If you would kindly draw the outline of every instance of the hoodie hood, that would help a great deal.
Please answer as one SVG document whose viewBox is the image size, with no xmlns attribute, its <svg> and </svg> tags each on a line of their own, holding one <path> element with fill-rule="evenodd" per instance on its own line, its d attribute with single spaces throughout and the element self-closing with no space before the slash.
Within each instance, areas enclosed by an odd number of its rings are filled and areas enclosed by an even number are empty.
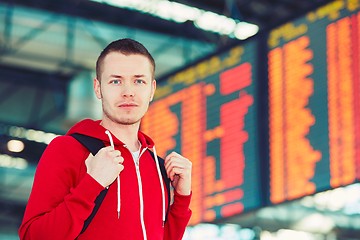
<svg viewBox="0 0 360 240">
<path fill-rule="evenodd" d="M 65 135 L 69 135 L 73 133 L 77 133 L 85 135 L 102 140 L 104 142 L 109 144 L 109 138 L 107 134 L 104 132 L 108 129 L 106 129 L 100 124 L 102 120 L 100 120 L 85 119 L 75 124 Z M 154 143 L 152 139 L 140 131 L 138 133 L 138 138 L 142 146 L 143 147 L 152 148 L 154 147 Z M 120 145 L 124 145 L 124 143 L 122 142 L 113 135 L 112 134 L 114 143 L 115 146 Z"/>
</svg>

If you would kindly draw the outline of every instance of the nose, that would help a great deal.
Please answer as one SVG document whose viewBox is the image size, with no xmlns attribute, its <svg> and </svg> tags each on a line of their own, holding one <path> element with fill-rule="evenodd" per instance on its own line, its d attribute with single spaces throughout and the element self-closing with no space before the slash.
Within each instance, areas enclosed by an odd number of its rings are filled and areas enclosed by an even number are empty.
<svg viewBox="0 0 360 240">
<path fill-rule="evenodd" d="M 132 86 L 129 84 L 124 84 L 122 88 L 122 96 L 125 97 L 134 97 L 135 95 L 134 89 L 133 86 Z"/>
</svg>

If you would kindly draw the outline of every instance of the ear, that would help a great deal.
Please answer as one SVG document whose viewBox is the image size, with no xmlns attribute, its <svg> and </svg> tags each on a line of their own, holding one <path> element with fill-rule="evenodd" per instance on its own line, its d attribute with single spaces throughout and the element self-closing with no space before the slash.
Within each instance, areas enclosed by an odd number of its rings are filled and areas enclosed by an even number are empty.
<svg viewBox="0 0 360 240">
<path fill-rule="evenodd" d="M 97 98 L 100 99 L 102 98 L 101 89 L 101 87 L 100 80 L 99 80 L 96 78 L 94 78 L 93 83 L 94 91 Z"/>
<path fill-rule="evenodd" d="M 156 87 L 156 81 L 155 78 L 152 82 L 152 88 L 150 98 L 150 103 L 152 101 L 155 93 Z"/>
</svg>

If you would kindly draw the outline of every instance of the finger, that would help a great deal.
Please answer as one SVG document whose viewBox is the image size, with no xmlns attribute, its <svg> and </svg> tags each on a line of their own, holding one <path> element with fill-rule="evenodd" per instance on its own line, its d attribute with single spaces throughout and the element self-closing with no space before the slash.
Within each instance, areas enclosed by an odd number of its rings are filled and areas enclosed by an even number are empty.
<svg viewBox="0 0 360 240">
<path fill-rule="evenodd" d="M 97 155 L 101 156 L 100 155 L 104 156 L 104 154 L 107 156 L 111 156 L 110 152 L 111 152 L 114 150 L 109 146 L 105 147 L 104 147 L 99 150 L 96 154 Z"/>
<path fill-rule="evenodd" d="M 119 173 L 119 174 L 123 171 L 124 167 L 125 166 L 120 163 L 117 163 L 115 167 L 118 169 Z"/>
<path fill-rule="evenodd" d="M 185 167 L 187 162 L 183 160 L 185 159 L 183 158 L 181 159 L 177 157 L 172 157 L 168 160 L 169 161 L 165 163 L 165 169 L 170 169 L 174 167 L 186 168 Z"/>
<path fill-rule="evenodd" d="M 176 166 L 174 161 L 170 161 L 165 165 L 165 169 L 169 177 L 171 176 L 171 172 L 172 172 L 174 167 Z"/>
<path fill-rule="evenodd" d="M 118 164 L 122 164 L 124 162 L 124 158 L 120 156 L 119 157 L 115 157 L 113 160 L 114 162 Z"/>
<path fill-rule="evenodd" d="M 167 171 L 171 169 L 173 163 L 170 161 L 166 161 L 168 162 L 165 162 L 164 166 Z"/>
<path fill-rule="evenodd" d="M 174 177 L 175 173 L 172 167 L 171 170 L 170 168 L 168 172 L 167 173 L 168 177 L 172 182 L 174 179 Z"/>
<path fill-rule="evenodd" d="M 178 157 L 175 156 L 171 154 L 171 155 L 168 156 L 165 161 L 165 168 L 170 168 L 175 164 L 178 162 Z"/>
<path fill-rule="evenodd" d="M 189 160 L 187 159 L 181 155 L 175 152 L 173 152 L 169 154 L 165 159 L 165 166 L 170 165 L 171 162 L 177 162 L 175 163 L 180 164 L 184 163 L 184 164 Z"/>
<path fill-rule="evenodd" d="M 118 150 L 113 150 L 110 152 L 113 157 L 120 157 L 121 156 L 121 152 Z"/>
<path fill-rule="evenodd" d="M 124 160 L 124 158 L 122 157 L 118 157 L 117 160 L 118 158 L 118 162 L 119 164 L 123 164 Z"/>
<path fill-rule="evenodd" d="M 170 172 L 170 176 L 172 177 L 168 177 L 172 180 L 170 181 L 173 181 L 175 176 L 180 176 L 182 174 L 183 170 L 182 168 L 177 167 L 173 167 Z"/>
<path fill-rule="evenodd" d="M 174 165 L 176 166 L 171 166 L 167 169 L 166 170 L 169 177 L 171 176 L 172 178 L 174 175 L 181 174 L 183 172 L 184 168 L 182 166 L 178 166 Z"/>
<path fill-rule="evenodd" d="M 88 168 L 89 160 L 90 162 L 93 157 L 94 157 L 90 152 L 89 154 L 85 161 L 85 164 Z"/>
<path fill-rule="evenodd" d="M 94 155 L 90 152 L 87 158 L 86 157 L 86 161 L 89 159 L 94 157 Z"/>
<path fill-rule="evenodd" d="M 121 172 L 124 168 L 124 166 L 120 164 L 119 163 L 120 171 Z"/>
<path fill-rule="evenodd" d="M 112 147 L 111 146 L 107 146 L 102 148 L 98 151 L 100 152 L 101 151 L 106 152 L 113 151 Z"/>
<path fill-rule="evenodd" d="M 165 161 L 166 162 L 170 160 L 171 158 L 176 157 L 182 158 L 182 156 L 176 152 L 171 152 L 170 154 L 166 156 Z"/>
<path fill-rule="evenodd" d="M 171 171 L 172 173 L 172 168 L 166 168 L 166 172 L 168 177 L 171 179 L 172 176 Z"/>
</svg>

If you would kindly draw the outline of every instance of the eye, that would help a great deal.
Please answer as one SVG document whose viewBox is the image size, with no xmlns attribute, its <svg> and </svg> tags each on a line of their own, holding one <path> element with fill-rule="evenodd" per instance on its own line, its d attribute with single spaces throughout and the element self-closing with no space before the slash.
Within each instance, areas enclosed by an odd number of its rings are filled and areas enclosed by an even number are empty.
<svg viewBox="0 0 360 240">
<path fill-rule="evenodd" d="M 110 83 L 111 84 L 113 84 L 117 85 L 121 83 L 121 81 L 117 79 L 113 79 L 115 80 L 111 80 Z"/>
<path fill-rule="evenodd" d="M 141 79 L 136 79 L 135 82 L 137 84 L 144 84 L 147 82 Z"/>
</svg>

